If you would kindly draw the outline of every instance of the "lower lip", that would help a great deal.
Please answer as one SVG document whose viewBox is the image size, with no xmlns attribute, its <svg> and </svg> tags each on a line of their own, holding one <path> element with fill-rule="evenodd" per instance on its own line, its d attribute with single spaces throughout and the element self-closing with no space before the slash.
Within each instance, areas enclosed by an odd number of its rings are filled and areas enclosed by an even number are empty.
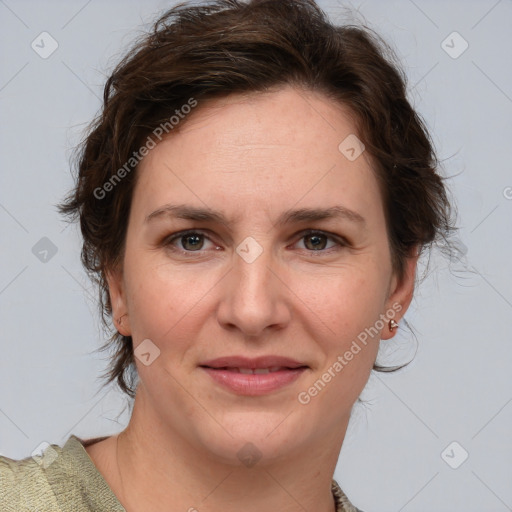
<svg viewBox="0 0 512 512">
<path fill-rule="evenodd" d="M 259 396 L 273 392 L 295 381 L 307 369 L 304 367 L 295 369 L 281 370 L 264 374 L 243 374 L 238 372 L 221 369 L 215 369 L 206 367 L 202 367 L 211 377 L 214 380 L 223 386 L 240 395 L 253 396 Z"/>
</svg>

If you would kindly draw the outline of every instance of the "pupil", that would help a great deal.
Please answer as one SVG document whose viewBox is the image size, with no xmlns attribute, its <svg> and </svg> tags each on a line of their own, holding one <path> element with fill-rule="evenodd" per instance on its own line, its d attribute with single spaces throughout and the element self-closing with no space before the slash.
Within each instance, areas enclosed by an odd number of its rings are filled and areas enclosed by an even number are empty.
<svg viewBox="0 0 512 512">
<path fill-rule="evenodd" d="M 194 240 L 196 241 L 192 243 L 192 248 L 197 248 L 199 244 L 200 239 L 200 235 L 187 235 L 184 237 L 187 243 L 190 240 Z M 186 246 L 187 244 L 188 243 L 183 244 Z"/>
<path fill-rule="evenodd" d="M 310 235 L 308 238 L 311 240 L 316 240 L 316 242 L 313 242 L 313 248 L 317 248 L 322 245 L 321 238 L 323 237 L 320 235 Z"/>
</svg>

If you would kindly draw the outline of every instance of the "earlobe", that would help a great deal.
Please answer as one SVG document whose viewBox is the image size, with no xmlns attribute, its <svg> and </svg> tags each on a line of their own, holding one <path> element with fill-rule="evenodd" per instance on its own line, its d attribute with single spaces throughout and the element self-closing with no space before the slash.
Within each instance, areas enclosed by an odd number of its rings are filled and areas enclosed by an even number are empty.
<svg viewBox="0 0 512 512">
<path fill-rule="evenodd" d="M 126 313 L 117 318 L 113 316 L 114 325 L 115 325 L 119 333 L 123 335 L 124 336 L 131 336 L 131 331 L 129 325 L 129 321 L 128 314 Z"/>
<path fill-rule="evenodd" d="M 108 285 L 110 300 L 112 307 L 112 318 L 115 326 L 119 333 L 125 336 L 131 336 L 131 331 L 129 322 L 129 318 L 122 270 L 110 270 L 106 272 L 106 280 Z"/>
<path fill-rule="evenodd" d="M 396 333 L 400 325 L 400 319 L 402 319 L 410 305 L 414 294 L 416 273 L 417 264 L 419 256 L 419 252 L 417 247 L 411 248 L 410 256 L 406 259 L 403 276 L 400 280 L 395 274 L 391 282 L 390 293 L 386 305 L 385 316 L 390 319 L 381 334 L 381 339 L 387 340 L 393 337 Z"/>
</svg>

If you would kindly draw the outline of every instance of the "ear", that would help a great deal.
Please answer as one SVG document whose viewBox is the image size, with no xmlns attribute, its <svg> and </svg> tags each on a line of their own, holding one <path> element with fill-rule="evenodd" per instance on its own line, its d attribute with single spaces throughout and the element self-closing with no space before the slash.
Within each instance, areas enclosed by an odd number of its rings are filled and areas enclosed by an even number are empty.
<svg viewBox="0 0 512 512">
<path fill-rule="evenodd" d="M 113 322 L 119 333 L 125 336 L 131 336 L 131 331 L 126 296 L 125 286 L 123 277 L 123 273 L 121 269 L 111 269 L 106 272 L 106 278 L 109 290 L 109 294 L 112 307 L 112 312 Z"/>
<path fill-rule="evenodd" d="M 399 323 L 400 319 L 404 316 L 412 300 L 414 292 L 416 272 L 419 255 L 419 246 L 414 246 L 411 250 L 405 262 L 404 275 L 400 280 L 395 272 L 391 280 L 388 297 L 386 301 L 384 314 L 390 319 L 392 318 L 395 322 Z M 396 334 L 397 329 L 390 330 L 387 323 L 381 334 L 381 339 L 385 340 L 390 339 Z M 395 312 L 395 317 L 390 316 L 389 312 Z"/>
</svg>

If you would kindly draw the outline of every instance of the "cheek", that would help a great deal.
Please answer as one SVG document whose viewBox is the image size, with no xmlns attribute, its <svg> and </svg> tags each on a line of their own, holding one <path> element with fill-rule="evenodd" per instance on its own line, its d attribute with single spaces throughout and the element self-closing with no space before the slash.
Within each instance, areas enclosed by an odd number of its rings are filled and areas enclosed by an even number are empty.
<svg viewBox="0 0 512 512">
<path fill-rule="evenodd" d="M 167 330 L 171 328 L 179 303 L 178 291 L 179 287 L 172 284 L 172 281 L 163 279 L 161 269 L 146 258 L 132 252 L 130 257 L 125 258 L 125 271 L 128 307 L 130 312 L 130 325 L 135 343 L 145 338 L 159 338 Z"/>
<path fill-rule="evenodd" d="M 301 396 L 303 401 L 310 402 L 318 413 L 335 418 L 350 408 L 362 391 L 367 382 L 378 352 L 380 337 L 374 329 L 382 310 L 385 296 L 383 288 L 377 288 L 378 275 L 367 273 L 359 278 L 340 280 L 336 283 L 330 283 L 330 288 L 324 288 L 323 302 L 318 304 L 318 315 L 329 328 L 325 337 L 314 337 L 321 346 L 324 354 L 321 365 L 312 376 Z"/>
<path fill-rule="evenodd" d="M 329 288 L 324 287 L 323 302 L 318 304 L 318 314 L 329 329 L 326 336 L 321 339 L 325 356 L 318 373 L 322 382 L 327 382 L 330 390 L 319 402 L 326 400 L 335 403 L 343 402 L 350 403 L 359 395 L 367 381 L 377 355 L 380 338 L 379 334 L 383 326 L 379 320 L 385 300 L 385 291 L 380 273 L 367 267 L 367 272 L 358 274 L 356 270 L 350 273 L 350 277 L 342 278 L 329 282 Z"/>
<path fill-rule="evenodd" d="M 385 302 L 385 291 L 384 281 L 376 268 L 367 266 L 363 268 L 354 267 L 342 269 L 339 273 L 317 285 L 314 300 L 306 301 L 312 310 L 321 312 L 322 318 L 329 327 L 344 339 L 353 336 L 370 324 L 374 323 L 382 311 L 382 307 Z"/>
<path fill-rule="evenodd" d="M 202 275 L 200 279 L 178 269 L 160 261 L 156 262 L 146 255 L 133 254 L 131 258 L 125 260 L 125 267 L 127 287 L 128 305 L 130 312 L 130 323 L 135 344 L 146 338 L 152 339 L 159 346 L 171 337 L 173 341 L 194 327 L 202 324 L 196 320 L 201 311 L 201 305 L 204 301 L 208 291 L 212 289 L 217 281 L 213 276 Z"/>
</svg>

